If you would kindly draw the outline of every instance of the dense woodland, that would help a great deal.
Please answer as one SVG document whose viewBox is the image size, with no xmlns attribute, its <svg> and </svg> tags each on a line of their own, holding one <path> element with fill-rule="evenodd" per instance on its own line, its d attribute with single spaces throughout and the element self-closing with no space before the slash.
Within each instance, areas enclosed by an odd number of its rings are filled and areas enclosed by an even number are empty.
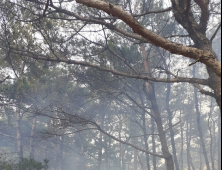
<svg viewBox="0 0 222 170">
<path fill-rule="evenodd" d="M 33 170 L 41 170 L 45 169 L 54 170 L 221 170 L 221 164 L 221 0 L 215 0 L 0 0 L 0 169 L 7 170 L 23 170 L 25 166 L 31 166 L 28 162 L 32 162 Z"/>
</svg>

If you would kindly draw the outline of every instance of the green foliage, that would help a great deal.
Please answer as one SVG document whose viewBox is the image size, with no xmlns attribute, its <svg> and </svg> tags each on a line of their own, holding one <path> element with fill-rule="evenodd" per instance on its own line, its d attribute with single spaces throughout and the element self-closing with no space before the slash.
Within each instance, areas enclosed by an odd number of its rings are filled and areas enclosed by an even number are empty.
<svg viewBox="0 0 222 170">
<path fill-rule="evenodd" d="M 35 159 L 28 158 L 30 159 L 25 158 L 20 161 L 20 162 L 16 164 L 10 161 L 6 161 L 0 162 L 0 169 L 3 170 L 47 170 L 48 168 L 48 164 L 49 160 L 45 159 L 44 162 L 44 163 L 33 160 Z"/>
</svg>

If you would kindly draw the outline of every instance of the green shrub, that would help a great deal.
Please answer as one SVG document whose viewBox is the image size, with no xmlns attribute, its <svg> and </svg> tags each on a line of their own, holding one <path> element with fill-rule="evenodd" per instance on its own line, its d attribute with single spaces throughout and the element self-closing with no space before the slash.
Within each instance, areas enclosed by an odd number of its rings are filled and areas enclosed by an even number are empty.
<svg viewBox="0 0 222 170">
<path fill-rule="evenodd" d="M 23 159 L 18 163 L 14 163 L 3 161 L 5 162 L 0 162 L 0 169 L 3 170 L 47 170 L 48 168 L 48 162 L 50 162 L 46 159 L 45 158 L 44 163 L 36 161 L 35 160 L 30 158 L 30 159 L 25 158 Z"/>
</svg>

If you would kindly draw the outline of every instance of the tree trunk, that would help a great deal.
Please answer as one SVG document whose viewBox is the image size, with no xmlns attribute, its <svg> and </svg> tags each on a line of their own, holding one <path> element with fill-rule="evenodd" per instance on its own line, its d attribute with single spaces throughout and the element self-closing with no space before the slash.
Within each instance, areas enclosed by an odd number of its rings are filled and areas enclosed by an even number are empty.
<svg viewBox="0 0 222 170">
<path fill-rule="evenodd" d="M 37 117 L 33 116 L 32 121 L 31 135 L 30 142 L 30 158 L 34 159 L 34 138 L 35 128 L 36 122 L 36 118 Z"/>
<path fill-rule="evenodd" d="M 156 153 L 156 146 L 155 137 L 156 136 L 152 135 L 152 147 L 153 153 Z M 153 135 L 155 132 L 155 120 L 153 119 L 151 119 L 151 127 L 152 125 L 151 129 Z M 156 156 L 153 156 L 153 170 L 157 170 L 157 165 Z"/>
<path fill-rule="evenodd" d="M 148 140 L 146 126 L 145 113 L 143 113 L 142 117 L 143 115 L 143 126 L 144 130 L 143 128 L 144 137 L 145 147 L 148 152 L 149 149 Z M 147 169 L 150 170 L 151 170 L 150 163 L 150 159 L 149 154 L 146 153 L 146 157 Z"/>
<path fill-rule="evenodd" d="M 102 160 L 102 151 L 103 147 L 102 144 L 103 146 L 103 141 L 102 140 L 103 136 L 102 132 L 98 132 L 100 133 L 99 136 L 99 145 L 98 160 L 98 170 L 102 169 L 101 168 Z M 103 115 L 100 116 L 102 116 L 101 121 L 101 128 L 103 129 L 104 124 L 104 120 L 105 116 L 102 110 L 101 112 L 99 113 Z M 100 109 L 101 111 L 102 109 L 103 108 Z"/>
<path fill-rule="evenodd" d="M 134 149 L 134 167 L 133 165 L 134 168 L 132 169 L 137 170 L 137 164 L 138 154 L 138 150 Z"/>
<path fill-rule="evenodd" d="M 167 170 L 174 170 L 174 163 L 173 158 L 170 152 L 169 151 L 167 144 L 167 142 L 164 129 L 163 128 L 162 120 L 157 103 L 155 91 L 155 87 L 154 83 L 145 82 L 145 85 L 147 93 L 146 92 L 149 101 L 151 102 L 152 110 L 153 108 L 154 117 L 157 127 L 161 144 L 163 154 L 166 158 L 165 160 L 166 162 Z M 147 60 L 147 56 L 146 51 L 144 45 L 140 45 L 141 50 L 143 59 L 143 63 L 145 71 L 145 73 L 150 74 L 150 70 L 148 66 Z"/>
<path fill-rule="evenodd" d="M 85 164 L 84 149 L 83 138 L 80 132 L 78 133 L 79 139 L 81 144 L 80 145 L 81 149 L 80 147 L 80 170 L 85 170 L 86 169 Z"/>
<path fill-rule="evenodd" d="M 136 136 L 138 134 L 137 131 L 136 126 L 132 121 L 130 124 L 130 135 L 132 136 Z M 134 151 L 134 155 L 133 168 L 135 170 L 137 170 L 138 160 L 137 162 L 138 156 L 138 150 L 134 149 L 133 153 Z M 132 139 L 132 143 L 135 145 L 136 145 L 138 141 L 137 142 L 137 138 L 133 137 Z"/>
<path fill-rule="evenodd" d="M 181 123 L 180 124 L 181 138 L 181 147 L 180 160 L 180 164 L 181 170 L 185 169 L 182 167 L 184 166 L 183 163 L 184 147 L 184 143 L 183 130 L 182 118 L 182 114 L 180 110 L 180 119 Z"/>
<path fill-rule="evenodd" d="M 210 135 L 210 155 L 212 167 L 212 170 L 216 170 L 215 167 L 215 162 L 214 164 L 215 161 L 213 157 L 214 154 L 213 153 L 214 140 L 212 132 L 212 128 L 210 124 L 211 121 L 210 120 L 212 117 L 213 108 L 212 104 L 212 100 L 211 99 L 211 104 L 208 120 L 208 127 Z M 214 122 L 213 123 L 214 125 Z"/>
<path fill-rule="evenodd" d="M 122 157 L 123 154 L 122 143 L 119 143 L 119 154 L 120 152 L 119 161 L 119 169 L 122 170 L 122 159 L 123 155 Z M 122 121 L 120 118 L 119 125 L 119 139 L 121 139 L 122 123 Z"/>
<path fill-rule="evenodd" d="M 110 157 L 109 159 L 109 155 L 110 151 L 109 152 L 110 145 L 110 141 L 109 141 L 108 142 L 106 137 L 105 144 L 105 149 L 104 147 L 105 151 L 105 168 L 106 170 L 110 170 L 109 161 Z M 109 142 L 108 144 L 106 143 Z M 107 139 L 109 140 L 109 138 Z"/>
<path fill-rule="evenodd" d="M 189 131 L 189 115 L 187 115 L 187 122 L 186 135 L 187 149 L 187 160 L 188 170 L 191 170 L 191 167 L 190 162 L 191 164 L 190 155 L 190 146 Z"/>
<path fill-rule="evenodd" d="M 200 170 L 203 170 L 203 165 L 202 152 L 202 148 L 200 143 L 199 155 L 200 153 Z"/>
<path fill-rule="evenodd" d="M 144 166 L 140 156 L 138 156 L 139 161 L 141 168 L 141 170 L 144 170 Z"/>
<path fill-rule="evenodd" d="M 221 120 L 219 117 L 218 122 L 218 136 L 219 134 L 218 141 L 218 170 L 221 170 Z"/>
<path fill-rule="evenodd" d="M 174 163 L 173 158 L 169 151 L 167 144 L 166 136 L 165 135 L 165 131 L 163 129 L 162 119 L 161 118 L 157 103 L 156 101 L 155 90 L 154 84 L 152 84 L 151 89 L 149 92 L 149 99 L 151 102 L 154 114 L 155 120 L 157 127 L 161 144 L 162 148 L 163 155 L 167 158 L 165 159 L 167 168 L 165 169 L 170 170 L 174 170 Z"/>
<path fill-rule="evenodd" d="M 64 165 L 63 161 L 64 163 L 64 158 L 63 154 L 64 150 L 64 136 L 61 136 L 60 143 L 60 164 L 61 170 L 62 170 L 65 168 L 63 167 Z"/>
<path fill-rule="evenodd" d="M 19 160 L 22 160 L 23 156 L 23 151 L 22 138 L 21 131 L 20 126 L 21 128 L 20 122 L 21 118 L 20 113 L 21 112 L 20 109 L 20 104 L 19 102 L 16 110 L 16 126 L 17 142 L 17 149 Z"/>
<path fill-rule="evenodd" d="M 147 125 L 146 118 L 146 113 L 143 109 L 142 118 L 143 129 L 144 141 L 146 150 L 148 151 L 149 149 L 148 141 L 147 132 L 146 123 Z M 146 153 L 146 157 L 147 169 L 150 170 L 151 170 L 150 163 L 150 158 L 149 154 Z M 143 107 L 145 108 L 144 102 L 142 97 L 140 93 L 139 96 L 140 94 L 140 99 Z"/>
<path fill-rule="evenodd" d="M 197 90 L 194 86 L 194 93 L 195 105 L 197 116 L 197 123 L 199 135 L 201 144 L 203 150 L 203 154 L 205 159 L 206 167 L 207 165 L 207 170 L 210 170 L 210 165 L 209 160 L 207 154 L 207 152 L 204 140 L 202 129 L 201 124 L 201 119 L 200 121 L 201 117 L 200 112 L 198 104 L 198 101 Z M 193 70 L 193 74 L 195 77 L 195 66 Z"/>
<path fill-rule="evenodd" d="M 169 84 L 167 84 L 167 88 L 166 103 L 166 109 L 168 114 L 169 122 L 170 133 L 171 141 L 173 152 L 175 166 L 176 170 L 179 170 L 179 166 L 178 162 L 176 149 L 174 137 L 174 133 L 172 119 L 172 113 L 170 109 L 170 104 L 169 106 L 170 99 L 171 85 Z"/>
</svg>

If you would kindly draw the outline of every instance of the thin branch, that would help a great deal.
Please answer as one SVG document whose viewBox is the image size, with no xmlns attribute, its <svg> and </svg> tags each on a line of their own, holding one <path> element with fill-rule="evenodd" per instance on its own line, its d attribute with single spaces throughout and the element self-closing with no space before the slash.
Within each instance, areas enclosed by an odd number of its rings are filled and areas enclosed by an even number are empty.
<svg viewBox="0 0 222 170">
<path fill-rule="evenodd" d="M 7 77 L 0 81 L 0 85 L 1 84 L 7 80 L 8 79 L 10 79 L 10 76 L 7 76 Z"/>
<path fill-rule="evenodd" d="M 169 79 L 150 77 L 148 75 L 144 76 L 145 75 L 129 74 L 125 73 L 115 70 L 109 69 L 111 68 L 101 67 L 101 66 L 90 63 L 87 62 L 74 60 L 57 58 L 51 58 L 40 55 L 42 54 L 35 55 L 34 53 L 26 51 L 27 52 L 22 55 L 38 60 L 42 60 L 46 61 L 59 62 L 69 64 L 81 65 L 82 66 L 91 67 L 101 71 L 109 72 L 113 74 L 114 75 L 130 78 L 140 79 L 143 80 L 147 80 L 157 82 L 174 83 L 185 82 L 192 83 L 196 83 L 209 86 L 209 83 L 207 79 L 190 78 L 176 77 L 178 78 Z"/>
<path fill-rule="evenodd" d="M 165 132 L 176 126 L 182 122 L 180 121 L 178 122 L 165 130 Z"/>
<path fill-rule="evenodd" d="M 213 40 L 216 36 L 221 26 L 221 21 L 216 30 L 210 39 L 211 43 Z"/>
<path fill-rule="evenodd" d="M 215 94 L 209 91 L 207 91 L 202 88 L 201 88 L 199 84 L 193 83 L 194 86 L 198 89 L 200 93 L 210 96 L 214 98 L 216 97 Z"/>
<path fill-rule="evenodd" d="M 156 14 L 170 11 L 174 8 L 170 7 L 162 10 L 150 11 L 145 12 L 141 14 L 134 14 L 133 17 L 137 17 L 144 16 L 150 14 Z"/>
<path fill-rule="evenodd" d="M 151 152 L 138 147 L 139 146 L 134 145 L 130 143 L 119 139 L 106 132 L 102 129 L 101 129 L 99 125 L 94 122 L 94 124 L 98 129 L 99 131 L 108 136 L 116 141 L 120 142 L 121 143 L 132 147 L 137 150 L 151 155 L 156 156 L 160 158 L 162 158 L 166 159 L 166 157 L 162 155 Z"/>
</svg>

